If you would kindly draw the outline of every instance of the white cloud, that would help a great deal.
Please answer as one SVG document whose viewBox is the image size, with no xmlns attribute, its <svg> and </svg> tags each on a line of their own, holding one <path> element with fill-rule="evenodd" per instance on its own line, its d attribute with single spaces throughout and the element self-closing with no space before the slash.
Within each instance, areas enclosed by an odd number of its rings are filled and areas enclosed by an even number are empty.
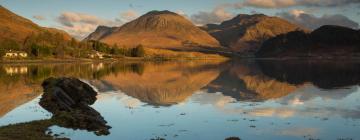
<svg viewBox="0 0 360 140">
<path fill-rule="evenodd" d="M 130 10 L 120 13 L 121 18 L 126 21 L 130 21 L 136 19 L 139 15 L 136 11 L 132 10 Z"/>
<path fill-rule="evenodd" d="M 313 136 L 318 134 L 319 130 L 318 128 L 302 128 L 296 127 L 298 128 L 290 128 L 284 129 L 280 131 L 278 131 L 279 136 L 280 135 L 291 136 L 297 136 L 301 137 L 302 136 L 306 136 L 308 135 Z"/>
<path fill-rule="evenodd" d="M 296 5 L 296 1 L 294 0 L 247 0 L 242 4 L 246 6 L 247 6 L 263 8 L 272 8 L 283 7 L 287 7 Z"/>
<path fill-rule="evenodd" d="M 183 16 L 184 15 L 186 15 L 184 11 L 180 10 L 178 10 L 174 13 L 176 13 Z"/>
<path fill-rule="evenodd" d="M 198 93 L 193 95 L 192 98 L 195 102 L 202 104 L 210 104 L 215 105 L 213 106 L 220 108 L 224 108 L 227 104 L 237 101 L 234 98 L 227 96 L 222 95 L 224 94 L 218 93 L 214 93 L 210 94 L 205 92 L 206 91 L 199 91 Z"/>
<path fill-rule="evenodd" d="M 103 25 L 112 24 L 113 22 L 108 20 L 102 19 L 96 16 L 82 13 L 69 12 L 65 12 L 61 14 L 57 19 L 62 25 L 70 27 L 74 26 L 74 24 L 80 23 L 84 24 L 99 25 Z"/>
<path fill-rule="evenodd" d="M 247 6 L 261 8 L 284 8 L 297 6 L 314 7 L 332 7 L 343 6 L 353 4 L 360 4 L 360 1 L 358 0 L 246 0 L 243 2 L 237 3 L 243 6 Z"/>
<path fill-rule="evenodd" d="M 327 25 L 331 24 L 332 25 L 336 25 L 348 27 L 353 28 L 358 28 L 359 26 L 360 25 L 356 22 L 346 17 L 347 16 L 336 14 L 338 15 L 324 15 L 320 17 L 318 17 L 312 14 L 306 13 L 305 11 L 299 10 L 290 10 L 292 11 L 277 13 L 277 17 L 278 16 L 285 19 L 297 24 L 301 25 L 310 29 L 314 29 L 318 28 L 323 25 Z"/>
<path fill-rule="evenodd" d="M 174 12 L 177 13 L 177 14 L 189 19 L 189 17 L 185 12 L 181 10 L 178 10 Z"/>
<path fill-rule="evenodd" d="M 294 9 L 288 12 L 290 13 L 290 14 L 295 16 L 298 17 L 302 14 L 305 14 L 306 12 L 302 10 Z"/>
<path fill-rule="evenodd" d="M 227 11 L 226 8 L 229 6 L 227 5 L 220 5 L 216 7 L 211 11 L 209 12 L 201 11 L 191 16 L 191 19 L 194 23 L 202 25 L 204 24 L 215 23 L 219 23 L 225 20 L 227 20 L 233 17 L 233 14 Z"/>
<path fill-rule="evenodd" d="M 33 18 L 37 20 L 45 20 L 47 19 L 43 16 L 39 15 L 34 15 Z"/>
<path fill-rule="evenodd" d="M 58 21 L 61 25 L 60 29 L 61 28 L 68 32 L 69 33 L 73 36 L 80 39 L 85 37 L 90 33 L 94 31 L 99 25 L 112 26 L 116 26 L 121 25 L 122 22 L 119 20 L 113 20 L 115 21 L 103 19 L 96 16 L 82 13 L 70 12 L 64 12 L 59 16 L 57 18 L 57 23 Z"/>
</svg>

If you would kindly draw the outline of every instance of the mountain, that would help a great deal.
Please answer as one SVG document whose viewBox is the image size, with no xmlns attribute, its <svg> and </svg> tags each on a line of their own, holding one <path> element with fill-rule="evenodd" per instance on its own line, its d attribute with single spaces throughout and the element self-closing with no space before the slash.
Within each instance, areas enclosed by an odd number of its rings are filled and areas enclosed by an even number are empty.
<svg viewBox="0 0 360 140">
<path fill-rule="evenodd" d="M 95 40 L 99 40 L 108 35 L 112 33 L 112 31 L 116 30 L 118 28 L 116 27 L 112 27 L 102 26 L 98 26 L 96 30 L 84 39 L 86 41 Z"/>
<path fill-rule="evenodd" d="M 240 14 L 232 19 L 225 21 L 218 25 L 216 24 L 209 24 L 201 28 L 205 30 L 218 40 L 222 46 L 228 47 L 237 52 L 246 53 L 253 53 L 258 50 L 262 43 L 266 40 L 277 35 L 297 30 L 304 30 L 303 28 L 297 25 L 291 23 L 283 19 L 276 17 L 270 17 L 262 14 L 248 15 L 244 14 Z"/>
<path fill-rule="evenodd" d="M 191 22 L 185 18 L 175 13 L 168 11 L 152 11 L 118 28 L 113 28 L 111 32 L 108 31 L 109 28 L 102 27 L 98 30 L 91 34 L 91 36 L 95 36 L 97 37 L 87 37 L 98 39 L 97 36 L 100 36 L 100 41 L 111 45 L 116 44 L 120 46 L 134 47 L 140 44 L 147 47 L 158 48 L 180 48 L 183 46 L 200 46 L 215 47 L 219 46 L 218 41 L 207 33 L 196 26 Z"/>
<path fill-rule="evenodd" d="M 9 40 L 9 39 L 14 41 L 23 43 L 23 42 L 28 36 L 41 33 L 44 32 L 48 32 L 54 34 L 58 34 L 62 35 L 64 39 L 69 40 L 71 39 L 70 35 L 63 31 L 57 30 L 59 29 L 41 27 L 37 25 L 31 21 L 27 19 L 17 15 L 4 7 L 0 5 L 0 42 L 4 41 L 5 40 Z"/>
<path fill-rule="evenodd" d="M 279 35 L 264 42 L 261 48 L 256 54 L 259 57 L 317 57 L 321 58 L 326 57 L 326 58 L 333 57 L 360 57 L 360 31 L 355 30 L 350 28 L 332 25 L 326 25 L 317 29 L 310 33 L 299 31 L 290 32 L 286 34 Z"/>
</svg>

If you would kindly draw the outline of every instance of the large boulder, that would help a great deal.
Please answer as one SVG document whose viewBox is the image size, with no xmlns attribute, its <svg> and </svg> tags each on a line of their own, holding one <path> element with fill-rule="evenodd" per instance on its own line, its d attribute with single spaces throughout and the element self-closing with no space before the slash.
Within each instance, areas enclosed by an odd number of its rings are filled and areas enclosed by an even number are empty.
<svg viewBox="0 0 360 140">
<path fill-rule="evenodd" d="M 55 113 L 58 111 L 70 111 L 81 106 L 85 105 L 85 106 L 93 104 L 96 100 L 96 97 L 97 93 L 90 86 L 83 82 L 75 78 L 47 78 L 42 84 L 43 89 L 44 87 L 44 93 L 41 99 L 40 105 L 50 112 Z"/>
<path fill-rule="evenodd" d="M 100 135 L 105 135 L 109 134 L 110 126 L 106 125 L 106 122 L 99 112 L 89 106 L 96 102 L 96 98 L 97 92 L 93 91 L 95 90 L 87 84 L 75 78 L 49 78 L 44 81 L 42 85 L 44 89 L 44 94 L 43 94 L 39 104 L 45 109 L 53 114 L 53 118 L 58 125 L 63 127 L 77 129 L 81 129 L 95 132 L 95 134 Z"/>
</svg>

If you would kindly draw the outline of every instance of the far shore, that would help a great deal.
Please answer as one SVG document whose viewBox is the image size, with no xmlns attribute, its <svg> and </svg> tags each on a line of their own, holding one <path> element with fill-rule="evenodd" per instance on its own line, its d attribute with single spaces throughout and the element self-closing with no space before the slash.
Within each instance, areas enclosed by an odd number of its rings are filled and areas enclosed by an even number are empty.
<svg viewBox="0 0 360 140">
<path fill-rule="evenodd" d="M 148 58 L 133 58 L 128 57 L 124 58 L 113 58 L 97 59 L 77 58 L 66 58 L 60 59 L 62 58 L 41 59 L 15 59 L 11 60 L 11 59 L 4 60 L 0 60 L 0 64 L 28 64 L 47 63 L 87 63 L 106 62 L 120 62 L 124 61 L 129 62 L 142 62 L 161 61 L 206 61 L 208 60 L 215 61 L 213 60 L 218 61 L 228 60 L 228 58 L 197 58 L 199 59 L 191 58 L 168 58 L 164 59 Z"/>
<path fill-rule="evenodd" d="M 37 59 L 12 59 L 0 60 L 0 64 L 27 64 L 48 63 L 86 63 L 107 62 L 125 62 L 123 61 L 130 62 L 154 62 L 159 61 L 157 62 L 164 61 L 219 61 L 236 60 L 234 59 L 243 60 L 247 59 L 260 60 L 268 60 L 281 61 L 302 60 L 323 61 L 334 61 L 334 60 L 338 61 L 349 60 L 360 61 L 360 57 L 248 57 L 234 56 L 232 57 L 223 57 L 215 58 L 217 57 L 211 58 L 179 58 L 175 57 L 171 58 L 163 58 L 141 57 L 134 57 L 112 58 L 99 59 L 77 58 L 59 58 Z"/>
<path fill-rule="evenodd" d="M 52 58 L 50 59 L 22 59 L 14 60 L 0 60 L 0 64 L 10 64 L 17 63 L 21 64 L 25 63 L 29 64 L 27 63 L 66 63 L 83 62 L 97 62 L 112 61 L 116 61 L 112 59 L 103 59 L 99 60 L 91 59 L 73 58 L 68 58 L 62 59 Z"/>
</svg>

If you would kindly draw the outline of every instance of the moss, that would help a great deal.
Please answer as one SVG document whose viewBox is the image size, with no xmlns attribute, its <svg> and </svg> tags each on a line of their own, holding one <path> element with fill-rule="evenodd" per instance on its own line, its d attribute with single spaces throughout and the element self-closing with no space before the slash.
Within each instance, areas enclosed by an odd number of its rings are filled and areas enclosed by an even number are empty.
<svg viewBox="0 0 360 140">
<path fill-rule="evenodd" d="M 68 120 L 74 120 L 74 119 L 70 113 L 65 112 L 61 112 L 60 115 L 55 116 L 57 117 L 52 117 L 51 119 L 43 120 L 39 120 L 28 122 L 23 123 L 11 124 L 6 126 L 0 127 L 0 140 L 16 139 L 17 140 L 54 140 L 52 139 L 61 140 L 66 140 L 69 138 L 56 138 L 46 133 L 49 127 L 54 125 L 65 126 L 70 125 L 69 122 L 73 122 Z"/>
<path fill-rule="evenodd" d="M 45 133 L 48 129 L 48 128 L 54 124 L 54 120 L 50 119 L 46 120 L 40 120 L 23 123 L 13 124 L 11 124 L 7 126 L 0 127 L 0 140 L 12 139 L 17 140 L 50 140 L 57 139 L 50 135 Z"/>
</svg>

